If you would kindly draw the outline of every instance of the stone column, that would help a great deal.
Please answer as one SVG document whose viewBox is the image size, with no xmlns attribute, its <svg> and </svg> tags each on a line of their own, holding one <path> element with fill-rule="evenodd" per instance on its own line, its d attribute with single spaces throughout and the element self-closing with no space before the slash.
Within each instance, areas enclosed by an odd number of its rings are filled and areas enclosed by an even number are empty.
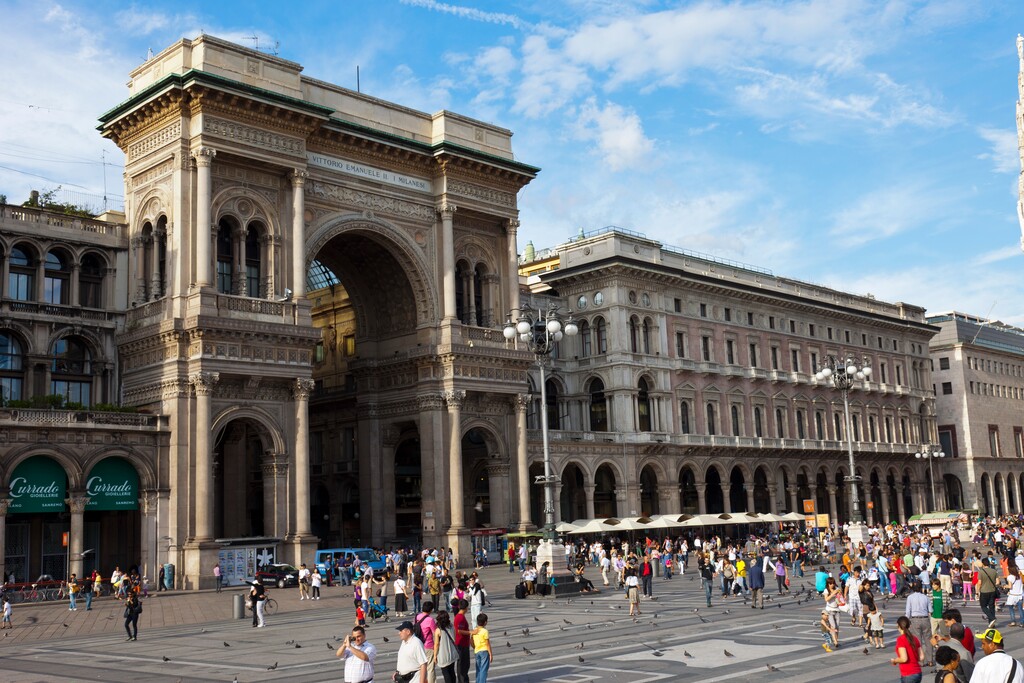
<svg viewBox="0 0 1024 683">
<path fill-rule="evenodd" d="M 261 274 L 261 290 L 259 294 L 262 298 L 272 299 L 276 297 L 274 282 L 274 257 L 273 240 L 271 236 L 265 234 L 260 236 L 259 240 L 261 255 L 260 260 L 262 269 Z"/>
<path fill-rule="evenodd" d="M 146 301 L 146 296 L 144 274 L 144 241 L 142 235 L 137 235 L 130 238 L 131 258 L 133 262 L 134 274 L 134 288 L 133 301 L 140 304 Z"/>
<path fill-rule="evenodd" d="M 445 201 L 439 209 L 442 223 L 442 242 L 441 247 L 442 253 L 444 318 L 450 321 L 456 319 L 456 300 L 454 246 L 454 235 L 453 220 L 457 207 L 452 203 Z"/>
<path fill-rule="evenodd" d="M 214 385 L 219 379 L 219 373 L 207 372 L 192 373 L 189 379 L 195 391 L 195 462 L 196 466 L 195 481 L 195 525 L 193 539 L 197 542 L 209 541 L 213 539 L 214 509 L 212 446 L 210 442 L 211 404 L 210 398 L 212 394 Z"/>
<path fill-rule="evenodd" d="M 889 486 L 887 480 L 883 480 L 885 485 L 881 489 L 881 514 L 882 518 L 881 520 L 884 525 L 892 521 L 890 515 L 890 503 Z"/>
<path fill-rule="evenodd" d="M 241 226 L 236 226 L 231 235 L 232 243 L 232 272 L 233 270 L 232 294 L 243 296 L 247 296 L 247 279 L 244 266 L 245 262 L 244 252 L 245 248 L 245 229 Z"/>
<path fill-rule="evenodd" d="M 697 492 L 698 502 L 698 514 L 707 514 L 706 492 L 707 486 L 704 482 L 699 482 L 694 484 Z"/>
<path fill-rule="evenodd" d="M 396 496 L 395 481 L 395 457 L 401 434 L 400 428 L 393 424 L 386 424 L 381 427 L 381 460 L 375 472 L 380 478 L 379 487 L 374 489 L 381 492 L 380 498 L 384 501 L 394 501 Z M 379 513 L 380 525 L 384 539 L 394 538 L 396 534 L 396 517 L 393 505 L 384 504 Z"/>
<path fill-rule="evenodd" d="M 298 300 L 305 295 L 306 285 L 305 256 L 305 230 L 304 185 L 309 174 L 303 170 L 296 169 L 290 174 L 293 189 L 292 204 L 292 234 L 291 238 L 292 268 L 292 288 L 294 300 Z"/>
<path fill-rule="evenodd" d="M 596 488 L 595 484 L 584 483 L 585 503 L 585 510 L 587 519 L 592 519 L 596 517 L 595 508 L 595 501 L 594 497 Z M 566 520 L 571 521 L 575 520 Z"/>
<path fill-rule="evenodd" d="M 510 503 L 509 499 L 510 489 L 510 464 L 506 461 L 492 461 L 484 468 L 488 479 L 489 507 L 489 522 L 492 527 L 508 528 L 511 522 L 509 515 Z"/>
<path fill-rule="evenodd" d="M 476 284 L 475 271 L 470 271 L 466 277 L 467 281 L 465 291 L 467 294 L 467 324 L 473 326 L 477 326 L 477 314 L 475 300 L 475 290 Z"/>
<path fill-rule="evenodd" d="M 195 237 L 196 253 L 196 268 L 194 280 L 197 287 L 208 287 L 212 284 L 211 275 L 211 257 L 210 253 L 212 218 L 211 212 L 212 206 L 212 184 L 211 165 L 217 151 L 209 147 L 202 146 L 193 151 L 196 162 L 197 172 L 196 221 Z"/>
<path fill-rule="evenodd" d="M 507 288 L 507 309 L 513 320 L 516 320 L 519 314 L 520 299 L 519 288 L 517 243 L 517 231 L 520 224 L 519 220 L 513 218 L 506 221 L 506 234 L 508 253 L 509 282 Z"/>
<path fill-rule="evenodd" d="M 68 551 L 69 555 L 69 571 L 81 578 L 83 569 L 84 531 L 84 514 L 85 508 L 89 501 L 89 497 L 73 493 L 66 501 L 70 509 L 71 516 Z"/>
<path fill-rule="evenodd" d="M 782 485 L 776 481 L 776 485 L 768 485 L 769 497 L 769 512 L 773 514 L 779 514 L 778 497 L 778 491 Z"/>
<path fill-rule="evenodd" d="M 896 486 L 897 510 L 898 521 L 902 524 L 906 523 L 904 492 L 904 487 L 902 483 L 897 483 Z"/>
<path fill-rule="evenodd" d="M 158 576 L 156 549 L 157 543 L 157 494 L 155 490 L 142 491 L 138 500 L 141 519 L 141 555 L 140 559 L 141 565 L 140 570 L 144 576 L 149 576 L 155 581 Z"/>
<path fill-rule="evenodd" d="M 271 450 L 266 450 L 263 455 L 261 462 L 261 467 L 263 478 L 264 526 L 264 535 L 272 537 L 281 538 L 287 534 L 287 479 L 289 467 L 286 456 Z"/>
<path fill-rule="evenodd" d="M 163 282 L 161 276 L 161 271 L 160 246 L 162 242 L 166 243 L 166 231 L 163 229 L 158 229 L 154 228 L 152 243 L 151 262 L 150 299 L 155 300 L 159 298 L 163 295 Z"/>
<path fill-rule="evenodd" d="M 516 414 L 516 439 L 517 443 L 516 460 L 518 495 L 519 530 L 523 532 L 533 530 L 535 526 L 531 519 L 530 496 L 530 489 L 527 434 L 527 412 L 530 402 L 530 394 L 517 394 L 513 399 L 514 407 Z"/>
<path fill-rule="evenodd" d="M 75 306 L 80 306 L 80 282 L 81 262 L 75 261 L 70 264 L 71 271 L 70 278 L 70 287 L 68 299 L 68 305 Z"/>
<path fill-rule="evenodd" d="M 311 532 L 310 521 L 310 478 L 308 444 L 308 398 L 314 387 L 314 381 L 310 379 L 296 379 L 293 390 L 295 405 L 295 485 L 296 495 L 294 533 L 301 537 L 309 536 Z"/>
<path fill-rule="evenodd" d="M 746 512 L 755 512 L 754 493 L 754 484 L 745 483 L 743 486 L 746 496 L 747 509 Z"/>
<path fill-rule="evenodd" d="M 791 512 L 799 510 L 798 505 L 798 501 L 797 497 L 798 493 L 798 487 L 794 485 L 791 485 L 786 488 L 787 494 L 788 492 L 790 502 L 789 506 Z"/>
<path fill-rule="evenodd" d="M 831 521 L 834 524 L 838 526 L 840 522 L 838 513 L 837 496 L 838 488 L 833 484 L 828 484 L 826 487 L 829 499 L 829 505 Z"/>
<path fill-rule="evenodd" d="M 466 397 L 466 391 L 448 391 L 443 394 L 448 407 L 450 421 L 449 444 L 449 495 L 451 507 L 450 518 L 450 531 L 455 532 L 465 529 L 463 491 L 463 467 L 461 451 L 461 408 Z"/>
</svg>

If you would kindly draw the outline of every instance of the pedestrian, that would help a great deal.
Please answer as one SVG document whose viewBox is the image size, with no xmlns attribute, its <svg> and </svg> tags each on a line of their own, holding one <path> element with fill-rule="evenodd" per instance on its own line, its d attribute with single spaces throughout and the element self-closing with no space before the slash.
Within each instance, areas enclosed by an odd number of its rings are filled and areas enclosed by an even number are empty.
<svg viewBox="0 0 1024 683">
<path fill-rule="evenodd" d="M 326 579 L 326 585 L 330 588 L 333 584 L 334 563 L 331 555 L 328 555 L 324 561 L 324 572 Z"/>
<path fill-rule="evenodd" d="M 125 629 L 127 633 L 126 641 L 137 641 L 138 627 L 138 619 L 143 610 L 139 597 L 134 593 L 129 593 L 125 602 L 124 613 L 123 611 Z"/>
<path fill-rule="evenodd" d="M 310 572 L 310 582 L 311 600 L 319 600 L 322 583 L 322 578 L 318 569 L 315 569 Z"/>
<path fill-rule="evenodd" d="M 978 578 L 978 586 L 979 604 L 989 622 L 987 627 L 991 629 L 995 627 L 997 622 L 995 610 L 995 605 L 999 582 L 996 571 L 988 561 L 984 561 L 979 558 L 974 560 Z"/>
<path fill-rule="evenodd" d="M 965 681 L 970 679 L 973 674 L 974 666 L 974 660 L 972 652 L 965 646 L 964 641 L 966 633 L 964 625 L 952 620 L 947 620 L 949 635 L 932 636 L 936 650 L 936 663 L 941 666 L 942 662 L 939 657 L 939 650 L 946 648 L 952 649 L 959 657 L 959 663 L 958 667 Z M 972 634 L 971 639 L 975 640 Z"/>
<path fill-rule="evenodd" d="M 925 595 L 921 584 L 916 582 L 911 585 L 911 592 L 906 601 L 905 614 L 910 624 L 909 631 L 916 635 L 921 642 L 930 639 L 931 631 L 930 613 L 932 605 L 929 596 Z"/>
<path fill-rule="evenodd" d="M 456 683 L 456 668 L 458 661 L 458 650 L 451 632 L 452 622 L 449 614 L 446 610 L 442 610 L 437 613 L 436 624 L 433 635 L 433 648 L 432 659 L 436 671 L 440 671 L 445 683 Z"/>
<path fill-rule="evenodd" d="M 366 640 L 365 629 L 360 626 L 355 626 L 335 653 L 337 657 L 342 658 L 345 663 L 344 676 L 345 683 L 362 683 L 370 681 L 374 678 L 374 670 L 377 651 L 376 647 Z"/>
<path fill-rule="evenodd" d="M 919 639 L 911 633 L 911 623 L 909 617 L 901 616 L 897 622 L 899 635 L 896 641 L 896 656 L 890 660 L 891 664 L 899 667 L 900 683 L 920 683 L 922 679 L 922 664 L 924 660 L 924 653 Z"/>
<path fill-rule="evenodd" d="M 0 628 L 5 629 L 13 629 L 12 620 L 12 605 L 9 597 L 5 594 L 3 598 L 2 611 L 2 624 Z"/>
<path fill-rule="evenodd" d="M 160 592 L 164 590 L 165 570 L 162 564 L 159 568 L 158 573 L 157 592 Z"/>
<path fill-rule="evenodd" d="M 935 655 L 936 663 L 939 668 L 938 672 L 934 680 L 938 683 L 967 683 L 969 679 L 960 665 L 961 659 L 959 653 L 947 646 L 940 646 L 936 651 Z"/>
<path fill-rule="evenodd" d="M 397 683 L 426 683 L 426 669 L 429 659 L 421 641 L 413 634 L 414 628 L 410 621 L 404 621 L 396 628 L 402 641 L 397 655 L 396 670 L 393 680 Z"/>
<path fill-rule="evenodd" d="M 475 574 L 471 577 L 470 594 L 470 601 L 471 623 L 475 623 L 478 616 L 482 613 L 484 604 L 486 600 L 487 594 L 482 583 Z"/>
<path fill-rule="evenodd" d="M 305 562 L 300 565 L 297 577 L 298 581 L 300 600 L 305 600 L 309 598 L 310 573 Z"/>
<path fill-rule="evenodd" d="M 830 615 L 827 610 L 822 610 L 819 625 L 823 641 L 822 646 L 825 651 L 831 653 L 833 649 L 838 647 L 838 637 L 837 630 Z"/>
<path fill-rule="evenodd" d="M 393 584 L 393 588 L 395 596 L 395 604 L 396 616 L 403 617 L 408 610 L 408 590 L 406 581 L 400 572 L 396 572 L 396 576 Z"/>
<path fill-rule="evenodd" d="M 649 599 L 653 597 L 653 577 L 654 571 L 650 555 L 645 553 L 640 568 L 640 577 L 642 588 L 642 592 L 643 596 Z"/>
<path fill-rule="evenodd" d="M 639 581 L 636 570 L 631 567 L 626 570 L 626 576 L 625 580 L 626 592 L 630 607 L 630 616 L 636 616 L 640 614 L 640 602 Z"/>
<path fill-rule="evenodd" d="M 493 653 L 489 637 L 489 633 L 486 627 L 488 622 L 488 618 L 486 614 L 480 614 L 477 618 L 477 627 L 472 632 L 472 640 L 476 662 L 476 670 L 475 683 L 486 683 L 488 674 L 489 668 L 493 660 Z"/>
<path fill-rule="evenodd" d="M 973 674 L 971 678 L 971 683 L 1024 683 L 1024 665 L 1004 651 L 1004 640 L 1001 632 L 993 628 L 989 628 L 980 635 L 981 646 L 985 656 L 976 662 Z"/>
<path fill-rule="evenodd" d="M 253 621 L 252 626 L 259 628 L 265 627 L 265 621 L 264 612 L 266 595 L 265 588 L 257 575 L 251 584 L 250 595 L 250 604 L 253 611 Z"/>
<path fill-rule="evenodd" d="M 456 675 L 457 683 L 470 683 L 468 674 L 470 661 L 471 631 L 467 615 L 469 608 L 469 602 L 464 599 L 458 599 L 458 610 L 454 618 L 455 644 L 458 651 L 458 662 L 456 668 Z"/>
<path fill-rule="evenodd" d="M 84 577 L 81 584 L 80 591 L 84 596 L 86 607 L 86 611 L 91 611 L 91 606 L 93 598 L 93 576 L 95 572 Z"/>
<path fill-rule="evenodd" d="M 222 586 L 223 580 L 221 567 L 218 561 L 213 568 L 213 573 L 215 580 L 216 592 L 219 593 L 222 591 Z"/>
<path fill-rule="evenodd" d="M 753 554 L 747 568 L 747 579 L 751 593 L 751 609 L 764 609 L 764 595 L 765 579 L 763 570 L 761 564 Z"/>
<path fill-rule="evenodd" d="M 434 604 L 430 601 L 423 602 L 422 612 L 415 617 L 414 622 L 414 633 L 421 641 L 428 652 L 434 651 L 434 635 L 437 625 L 431 614 L 434 608 Z"/>
<path fill-rule="evenodd" d="M 1005 586 L 1007 593 L 1005 604 L 1009 611 L 1011 618 L 1010 626 L 1014 626 L 1019 625 L 1024 628 L 1024 604 L 1022 604 L 1022 597 L 1024 597 L 1024 585 L 1022 582 L 1020 571 L 1015 564 L 1008 565 Z"/>
<path fill-rule="evenodd" d="M 514 573 L 516 555 L 514 542 L 509 541 L 507 548 L 507 556 L 509 567 L 509 573 Z"/>
<path fill-rule="evenodd" d="M 874 645 L 875 649 L 884 649 L 884 641 L 884 617 L 873 603 L 867 617 L 868 636 L 870 637 L 870 642 Z"/>
<path fill-rule="evenodd" d="M 700 575 L 702 587 L 704 590 L 706 600 L 706 604 L 709 609 L 712 605 L 712 598 L 713 582 L 715 574 L 714 566 L 707 555 L 698 553 L 698 571 Z"/>
</svg>

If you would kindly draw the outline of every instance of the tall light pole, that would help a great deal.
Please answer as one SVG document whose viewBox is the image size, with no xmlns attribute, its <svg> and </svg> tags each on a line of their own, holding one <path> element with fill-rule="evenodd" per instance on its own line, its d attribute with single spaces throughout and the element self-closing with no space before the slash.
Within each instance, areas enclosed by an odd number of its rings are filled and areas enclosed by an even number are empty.
<svg viewBox="0 0 1024 683">
<path fill-rule="evenodd" d="M 848 534 L 852 542 L 858 543 L 866 539 L 867 534 L 860 506 L 858 484 L 859 478 L 856 473 L 852 437 L 852 422 L 848 399 L 849 391 L 859 382 L 867 380 L 871 374 L 870 361 L 865 357 L 858 359 L 849 354 L 844 361 L 833 355 L 827 355 L 823 360 L 824 367 L 814 375 L 817 380 L 823 382 L 830 381 L 833 387 L 839 390 L 843 398 L 847 441 L 849 475 L 845 479 L 848 485 L 851 502 L 851 521 Z"/>
<path fill-rule="evenodd" d="M 941 458 L 945 457 L 945 453 L 940 448 L 929 446 L 922 446 L 920 451 L 915 454 L 915 457 L 919 459 L 926 459 L 928 463 L 930 484 L 931 484 L 932 504 L 937 510 L 939 507 L 936 495 L 934 476 L 932 463 L 935 458 Z"/>
<path fill-rule="evenodd" d="M 561 315 L 561 307 L 553 303 L 544 308 L 523 307 L 517 320 L 513 321 L 510 313 L 503 331 L 504 336 L 508 341 L 517 340 L 524 344 L 535 356 L 540 375 L 541 419 L 544 471 L 543 475 L 536 477 L 535 483 L 543 484 L 545 500 L 544 514 L 543 541 L 538 549 L 538 563 L 549 562 L 549 574 L 554 576 L 557 568 L 565 565 L 564 547 L 557 541 L 555 526 L 554 503 L 554 488 L 559 479 L 551 471 L 549 440 L 549 429 L 546 396 L 546 367 L 555 346 L 564 336 L 575 336 L 578 332 L 578 327 L 572 319 L 572 311 L 567 309 L 567 317 L 563 323 Z M 576 585 L 574 581 L 559 582 L 556 576 L 555 594 L 571 592 L 571 587 Z"/>
</svg>

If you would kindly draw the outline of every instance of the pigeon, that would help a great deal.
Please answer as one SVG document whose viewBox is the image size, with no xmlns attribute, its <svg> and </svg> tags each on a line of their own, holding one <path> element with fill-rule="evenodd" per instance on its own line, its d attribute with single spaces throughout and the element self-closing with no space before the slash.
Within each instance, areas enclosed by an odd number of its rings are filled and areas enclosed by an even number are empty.
<svg viewBox="0 0 1024 683">
<path fill-rule="evenodd" d="M 506 641 L 506 646 L 509 648 L 513 647 L 512 646 L 510 642 L 511 641 Z"/>
<path fill-rule="evenodd" d="M 201 633 L 206 633 L 208 632 L 207 629 L 203 628 L 202 630 L 201 628 Z"/>
<path fill-rule="evenodd" d="M 524 636 L 529 636 L 530 634 L 529 628 L 523 628 L 521 629 Z"/>
<path fill-rule="evenodd" d="M 584 644 L 582 641 L 578 646 L 574 646 L 574 649 L 579 650 L 585 649 L 584 648 Z"/>
<path fill-rule="evenodd" d="M 382 639 L 384 643 L 390 642 L 388 638 L 382 636 Z"/>
<path fill-rule="evenodd" d="M 524 647 L 523 646 L 523 651 L 526 655 L 530 656 L 534 655 L 534 653 L 528 649 Z"/>
<path fill-rule="evenodd" d="M 727 650 L 724 650 L 724 655 L 727 657 L 733 657 L 736 655 L 734 655 Z"/>
<path fill-rule="evenodd" d="M 544 609 L 546 606 L 546 604 L 544 603 L 540 603 L 537 608 L 540 609 Z M 568 602 L 567 603 L 568 605 Z"/>
<path fill-rule="evenodd" d="M 781 670 L 776 667 L 769 663 L 770 664 L 766 664 L 766 666 L 769 672 L 778 672 Z"/>
<path fill-rule="evenodd" d="M 865 647 L 862 651 L 862 652 L 864 655 L 868 655 L 869 653 L 869 652 L 868 648 Z"/>
<path fill-rule="evenodd" d="M 581 664 L 582 663 L 584 662 L 584 658 L 582 656 L 578 656 L 578 660 Z"/>
<path fill-rule="evenodd" d="M 563 619 L 563 622 L 568 625 L 572 625 L 572 622 L 566 619 Z"/>
<path fill-rule="evenodd" d="M 334 646 L 328 643 L 329 644 L 326 644 L 328 649 L 333 651 L 335 650 Z"/>
<path fill-rule="evenodd" d="M 69 624 L 65 623 L 62 624 L 64 628 L 69 628 Z"/>
<path fill-rule="evenodd" d="M 723 615 L 727 615 L 731 614 L 731 610 L 727 609 L 722 612 Z"/>
<path fill-rule="evenodd" d="M 773 625 L 773 630 L 779 630 L 780 628 L 781 627 L 777 625 Z"/>
<path fill-rule="evenodd" d="M 162 660 L 166 663 L 171 661 L 171 659 L 166 656 L 162 656 Z"/>
<path fill-rule="evenodd" d="M 592 611 L 588 608 L 584 610 L 585 613 L 589 613 Z"/>
<path fill-rule="evenodd" d="M 688 658 L 692 658 L 693 657 L 689 652 L 684 650 L 684 657 Z"/>
<path fill-rule="evenodd" d="M 295 641 L 294 640 L 290 640 L 285 642 L 285 645 L 291 645 L 295 643 Z"/>
<path fill-rule="evenodd" d="M 276 662 L 271 666 L 267 667 L 267 670 L 270 671 L 276 670 L 278 666 L 278 662 Z"/>
<path fill-rule="evenodd" d="M 698 616 L 698 617 L 702 623 L 710 623 L 710 620 L 706 619 L 703 617 L 699 615 Z"/>
<path fill-rule="evenodd" d="M 695 608 L 691 611 L 695 614 L 698 614 L 699 612 L 699 608 Z"/>
<path fill-rule="evenodd" d="M 299 649 L 302 648 L 301 644 L 295 643 L 294 646 L 295 649 Z"/>
<path fill-rule="evenodd" d="M 538 617 L 535 616 L 533 617 L 535 622 L 539 622 L 540 621 Z"/>
<path fill-rule="evenodd" d="M 230 644 L 228 642 L 224 641 L 223 644 L 224 647 L 230 647 Z"/>
</svg>

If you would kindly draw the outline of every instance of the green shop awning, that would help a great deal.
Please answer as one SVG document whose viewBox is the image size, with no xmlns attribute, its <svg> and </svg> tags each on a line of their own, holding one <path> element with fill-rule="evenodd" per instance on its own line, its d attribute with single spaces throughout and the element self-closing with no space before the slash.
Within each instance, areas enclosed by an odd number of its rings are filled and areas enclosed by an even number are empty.
<svg viewBox="0 0 1024 683">
<path fill-rule="evenodd" d="M 60 464 L 47 456 L 34 456 L 27 459 L 17 466 L 11 476 L 9 487 L 10 503 L 7 512 L 14 513 L 62 512 L 66 509 L 67 487 L 67 476 Z"/>
<path fill-rule="evenodd" d="M 139 480 L 137 472 L 127 460 L 119 457 L 109 457 L 95 464 L 86 481 L 86 495 L 90 498 L 85 510 L 105 511 L 118 510 L 138 510 Z"/>
</svg>

